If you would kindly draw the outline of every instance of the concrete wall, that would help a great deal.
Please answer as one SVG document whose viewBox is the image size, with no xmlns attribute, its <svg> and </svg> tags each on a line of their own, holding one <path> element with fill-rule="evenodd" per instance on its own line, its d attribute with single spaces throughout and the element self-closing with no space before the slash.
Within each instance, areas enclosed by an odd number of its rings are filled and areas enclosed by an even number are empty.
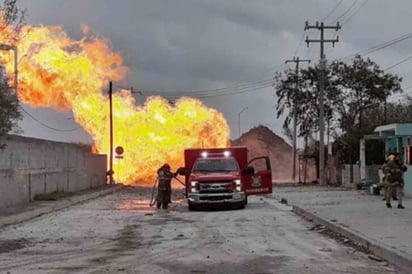
<svg viewBox="0 0 412 274">
<path fill-rule="evenodd" d="M 360 171 L 360 166 L 358 165 L 352 165 L 353 171 L 352 183 L 351 180 L 351 170 L 350 172 L 351 165 L 345 164 L 347 165 L 343 165 L 342 170 L 342 185 L 347 186 L 352 186 L 357 184 L 358 183 L 362 182 Z M 380 181 L 379 176 L 379 170 L 380 166 L 378 165 L 368 165 L 365 169 L 365 176 L 364 183 L 368 184 L 372 184 L 377 183 Z"/>
<path fill-rule="evenodd" d="M 73 192 L 88 189 L 106 184 L 107 156 L 103 155 L 92 154 L 89 146 L 57 142 L 12 135 L 0 136 L 0 182 L 0 207 L 6 207 L 18 204 L 28 203 L 37 194 L 57 191 Z"/>
<path fill-rule="evenodd" d="M 342 166 L 341 176 L 342 174 L 342 185 L 345 186 L 353 186 L 361 181 L 360 176 L 360 166 L 358 165 L 352 165 L 352 181 L 351 178 L 351 165 L 347 164 L 346 164 Z"/>
</svg>

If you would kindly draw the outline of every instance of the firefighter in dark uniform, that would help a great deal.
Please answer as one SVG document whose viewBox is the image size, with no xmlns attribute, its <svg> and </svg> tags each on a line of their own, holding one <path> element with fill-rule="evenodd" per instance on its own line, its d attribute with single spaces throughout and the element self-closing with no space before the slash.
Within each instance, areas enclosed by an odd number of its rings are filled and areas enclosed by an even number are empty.
<svg viewBox="0 0 412 274">
<path fill-rule="evenodd" d="M 170 165 L 166 163 L 161 167 L 157 170 L 158 180 L 158 192 L 156 200 L 156 206 L 158 209 L 163 208 L 161 209 L 166 209 L 168 208 L 168 204 L 171 203 L 171 180 L 177 175 L 173 173 L 172 174 Z"/>
</svg>

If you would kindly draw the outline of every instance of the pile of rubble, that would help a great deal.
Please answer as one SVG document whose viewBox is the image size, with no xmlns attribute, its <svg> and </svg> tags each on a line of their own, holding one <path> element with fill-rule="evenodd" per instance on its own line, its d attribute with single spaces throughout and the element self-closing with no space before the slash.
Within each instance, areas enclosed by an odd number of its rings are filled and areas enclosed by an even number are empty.
<svg viewBox="0 0 412 274">
<path fill-rule="evenodd" d="M 232 146 L 246 146 L 249 151 L 249 158 L 269 155 L 272 168 L 272 176 L 275 182 L 291 182 L 292 172 L 292 147 L 283 139 L 277 135 L 268 128 L 264 126 L 259 126 L 249 130 L 249 131 L 245 133 L 239 138 L 232 141 Z"/>
</svg>

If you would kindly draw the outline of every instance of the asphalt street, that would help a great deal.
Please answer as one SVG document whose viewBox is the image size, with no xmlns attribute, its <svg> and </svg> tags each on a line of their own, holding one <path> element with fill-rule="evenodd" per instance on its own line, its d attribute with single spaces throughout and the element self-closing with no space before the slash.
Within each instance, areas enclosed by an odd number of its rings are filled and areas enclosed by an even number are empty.
<svg viewBox="0 0 412 274">
<path fill-rule="evenodd" d="M 171 210 L 159 210 L 149 207 L 150 189 L 128 187 L 114 193 L 15 225 L 5 227 L 0 230 L 0 273 L 7 273 L 230 273 L 398 273 L 394 267 L 383 261 L 377 261 L 353 247 L 342 243 L 313 229 L 313 224 L 302 219 L 291 211 L 291 207 L 283 205 L 268 197 L 251 197 L 245 210 L 220 210 L 189 212 L 180 192 L 175 190 Z"/>
</svg>

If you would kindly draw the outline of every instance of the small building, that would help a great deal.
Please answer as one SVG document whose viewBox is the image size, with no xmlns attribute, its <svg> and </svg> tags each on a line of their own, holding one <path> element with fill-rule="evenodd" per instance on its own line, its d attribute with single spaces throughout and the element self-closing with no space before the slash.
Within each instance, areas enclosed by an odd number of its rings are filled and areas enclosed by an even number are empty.
<svg viewBox="0 0 412 274">
<path fill-rule="evenodd" d="M 367 156 L 365 152 L 365 143 L 369 140 L 382 140 L 385 145 L 385 149 L 381 152 L 386 155 L 390 152 L 396 152 L 401 154 L 404 163 L 408 168 L 408 169 L 404 176 L 405 183 L 404 190 L 405 196 L 412 197 L 412 157 L 411 153 L 412 141 L 412 123 L 396 123 L 394 124 L 383 125 L 375 128 L 373 135 L 365 135 L 360 144 L 360 175 L 361 181 L 367 181 L 370 173 L 370 169 L 367 164 L 366 160 Z"/>
</svg>

